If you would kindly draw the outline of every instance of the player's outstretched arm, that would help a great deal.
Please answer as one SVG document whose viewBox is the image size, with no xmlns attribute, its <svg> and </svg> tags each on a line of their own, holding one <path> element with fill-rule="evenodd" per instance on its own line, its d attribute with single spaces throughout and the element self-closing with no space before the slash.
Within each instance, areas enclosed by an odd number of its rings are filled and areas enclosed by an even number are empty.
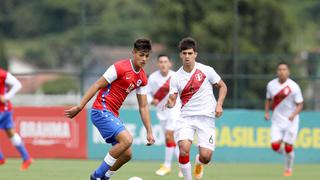
<svg viewBox="0 0 320 180">
<path fill-rule="evenodd" d="M 215 117 L 219 117 L 221 116 L 223 112 L 223 108 L 222 108 L 225 98 L 227 94 L 227 87 L 223 80 L 220 80 L 216 85 L 216 86 L 219 90 L 218 98 L 216 107 L 215 112 Z"/>
<path fill-rule="evenodd" d="M 153 135 L 152 130 L 150 119 L 149 107 L 148 106 L 147 95 L 141 94 L 137 94 L 137 97 L 139 106 L 139 110 L 141 117 L 142 120 L 147 132 L 147 141 L 148 141 L 147 145 L 151 145 L 154 144 L 155 140 Z"/>
<path fill-rule="evenodd" d="M 264 117 L 267 122 L 270 118 L 270 114 L 269 114 L 271 103 L 272 100 L 270 99 L 266 99 L 265 104 L 265 113 Z"/>
<path fill-rule="evenodd" d="M 102 88 L 106 87 L 108 84 L 108 83 L 104 77 L 102 77 L 96 81 L 87 91 L 83 97 L 78 105 L 73 107 L 69 109 L 64 111 L 64 115 L 69 118 L 72 118 L 76 116 L 85 106 L 96 93 L 96 92 Z"/>
</svg>

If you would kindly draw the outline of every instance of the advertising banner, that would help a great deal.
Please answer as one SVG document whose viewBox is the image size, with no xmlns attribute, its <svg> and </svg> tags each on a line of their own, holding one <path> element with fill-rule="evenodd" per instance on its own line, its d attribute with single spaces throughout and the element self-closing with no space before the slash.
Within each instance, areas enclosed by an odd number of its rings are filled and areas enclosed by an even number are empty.
<svg viewBox="0 0 320 180">
<path fill-rule="evenodd" d="M 264 111 L 248 110 L 225 110 L 223 117 L 216 120 L 216 149 L 213 156 L 213 161 L 224 162 L 283 162 L 283 156 L 273 152 L 270 147 L 270 130 L 271 122 L 263 120 L 264 115 Z M 145 146 L 146 141 L 145 136 L 145 131 L 140 118 L 138 111 L 133 109 L 125 109 L 120 112 L 120 117 L 124 122 L 127 128 L 131 133 L 134 139 L 133 146 L 133 159 L 140 160 L 163 160 L 164 154 L 164 136 L 162 132 L 160 124 L 156 118 L 155 111 L 151 110 L 151 117 L 153 126 L 153 130 L 156 140 L 156 145 L 149 147 Z M 301 163 L 320 163 L 320 112 L 303 112 L 300 117 L 300 130 L 295 144 L 296 162 Z M 88 124 L 88 157 L 95 159 L 104 157 L 111 146 L 105 143 L 98 132 L 90 121 Z M 197 153 L 197 147 L 193 145 L 191 158 Z"/>
<path fill-rule="evenodd" d="M 13 112 L 14 116 L 15 130 L 19 133 L 32 157 L 37 158 L 87 158 L 86 123 L 86 111 L 82 111 L 77 117 L 72 120 L 63 117 L 64 107 L 16 107 Z M 1 147 L 6 157 L 19 157 L 18 153 L 4 133 L 2 131 L 0 135 L 1 143 Z"/>
</svg>

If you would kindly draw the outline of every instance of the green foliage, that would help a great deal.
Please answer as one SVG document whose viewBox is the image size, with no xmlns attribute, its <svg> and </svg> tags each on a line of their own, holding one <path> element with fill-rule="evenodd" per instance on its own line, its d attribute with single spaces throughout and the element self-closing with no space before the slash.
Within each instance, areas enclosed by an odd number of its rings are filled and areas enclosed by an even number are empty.
<svg viewBox="0 0 320 180">
<path fill-rule="evenodd" d="M 4 42 L 1 37 L 0 35 L 0 68 L 5 69 L 9 68 L 8 67 L 7 59 L 6 59 L 7 57 L 6 56 Z"/>
<path fill-rule="evenodd" d="M 42 86 L 42 90 L 44 94 L 61 94 L 74 93 L 78 93 L 79 91 L 79 85 L 75 79 L 70 77 L 64 76 L 62 76 L 55 80 L 49 81 L 43 84 Z"/>
</svg>

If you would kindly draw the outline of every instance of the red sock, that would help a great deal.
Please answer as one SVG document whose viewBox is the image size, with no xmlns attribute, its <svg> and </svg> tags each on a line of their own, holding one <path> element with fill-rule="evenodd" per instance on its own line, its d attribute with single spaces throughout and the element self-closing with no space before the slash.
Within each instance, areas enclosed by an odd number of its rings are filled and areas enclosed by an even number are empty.
<svg viewBox="0 0 320 180">
<path fill-rule="evenodd" d="M 185 156 L 181 156 L 180 154 L 179 159 L 179 163 L 181 164 L 185 164 L 189 163 L 189 154 Z"/>
</svg>

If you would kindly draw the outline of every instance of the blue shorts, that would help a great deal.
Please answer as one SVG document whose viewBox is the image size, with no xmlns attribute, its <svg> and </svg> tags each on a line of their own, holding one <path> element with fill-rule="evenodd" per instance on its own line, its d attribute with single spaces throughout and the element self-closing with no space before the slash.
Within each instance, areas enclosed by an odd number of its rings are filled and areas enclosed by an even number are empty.
<svg viewBox="0 0 320 180">
<path fill-rule="evenodd" d="M 117 144 L 116 138 L 119 133 L 125 130 L 126 130 L 123 123 L 120 119 L 116 117 L 109 111 L 105 111 L 93 109 L 91 111 L 91 120 L 92 122 L 98 130 L 106 142 L 106 143 L 110 143 L 113 145 Z"/>
<path fill-rule="evenodd" d="M 12 111 L 2 111 L 4 112 L 0 112 L 0 129 L 10 129 L 14 127 L 14 124 L 12 115 Z"/>
</svg>

